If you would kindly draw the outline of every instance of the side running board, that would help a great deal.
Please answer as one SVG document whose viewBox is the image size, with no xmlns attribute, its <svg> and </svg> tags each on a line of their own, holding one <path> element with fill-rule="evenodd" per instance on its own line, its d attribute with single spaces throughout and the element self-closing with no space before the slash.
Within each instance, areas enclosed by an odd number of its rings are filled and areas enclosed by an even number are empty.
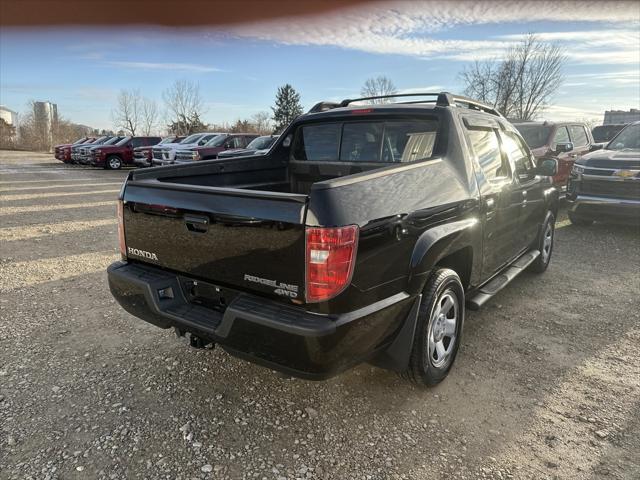
<svg viewBox="0 0 640 480">
<path fill-rule="evenodd" d="M 471 310 L 478 310 L 491 298 L 520 274 L 533 262 L 537 259 L 540 254 L 540 250 L 532 250 L 525 253 L 503 271 L 480 288 L 474 297 L 467 301 L 468 308 Z"/>
</svg>

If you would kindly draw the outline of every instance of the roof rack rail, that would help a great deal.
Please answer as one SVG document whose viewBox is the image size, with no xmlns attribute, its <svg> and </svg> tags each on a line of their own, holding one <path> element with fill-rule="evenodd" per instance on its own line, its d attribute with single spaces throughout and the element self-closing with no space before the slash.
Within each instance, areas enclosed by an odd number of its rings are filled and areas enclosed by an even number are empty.
<svg viewBox="0 0 640 480">
<path fill-rule="evenodd" d="M 347 106 L 352 103 L 358 101 L 363 101 L 383 99 L 405 97 L 423 97 L 428 96 L 437 97 L 436 104 L 441 105 L 449 105 L 446 95 L 450 95 L 445 92 L 438 93 L 428 92 L 418 93 L 394 94 L 377 96 L 373 96 L 350 99 L 345 99 L 340 102 L 340 106 L 343 107 Z M 415 103 L 425 103 L 423 102 L 412 102 Z"/>
<path fill-rule="evenodd" d="M 332 102 L 318 102 L 308 113 L 321 112 L 341 107 L 345 107 L 357 101 L 365 101 L 406 97 L 437 97 L 433 100 L 414 100 L 403 102 L 396 102 L 400 104 L 409 104 L 434 103 L 438 106 L 451 106 L 464 107 L 469 109 L 481 111 L 500 117 L 503 116 L 498 110 L 491 106 L 464 96 L 456 95 L 446 92 L 423 92 L 419 93 L 415 93 L 395 94 L 365 97 L 349 99 L 345 99 L 338 103 Z"/>
<path fill-rule="evenodd" d="M 309 113 L 314 113 L 327 111 L 341 106 L 340 104 L 335 102 L 331 102 L 321 101 L 314 105 L 308 112 Z"/>
</svg>

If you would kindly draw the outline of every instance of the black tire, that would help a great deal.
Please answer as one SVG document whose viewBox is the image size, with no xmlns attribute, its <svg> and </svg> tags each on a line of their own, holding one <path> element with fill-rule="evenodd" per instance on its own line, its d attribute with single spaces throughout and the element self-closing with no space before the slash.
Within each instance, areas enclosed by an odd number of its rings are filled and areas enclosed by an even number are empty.
<svg viewBox="0 0 640 480">
<path fill-rule="evenodd" d="M 590 226 L 595 222 L 592 220 L 583 218 L 576 215 L 572 212 L 568 212 L 568 216 L 571 223 L 577 226 Z"/>
<path fill-rule="evenodd" d="M 448 374 L 455 360 L 460 343 L 465 310 L 464 290 L 459 277 L 456 272 L 450 269 L 440 268 L 433 273 L 425 286 L 418 316 L 416 330 L 408 369 L 401 375 L 410 381 L 428 386 L 433 386 L 441 382 Z M 443 305 L 447 304 L 447 299 L 451 299 L 456 305 L 454 315 L 456 319 L 452 335 L 446 343 L 446 334 L 442 337 L 444 332 L 438 311 Z M 434 342 L 437 338 L 446 350 L 447 354 L 438 359 Z M 449 318 L 450 310 L 443 311 L 445 316 L 444 323 Z"/>
<path fill-rule="evenodd" d="M 555 235 L 555 217 L 553 213 L 549 212 L 542 227 L 536 242 L 535 248 L 539 250 L 540 254 L 534 262 L 529 267 L 529 271 L 536 273 L 542 273 L 546 271 L 550 262 L 553 250 Z"/>
<path fill-rule="evenodd" d="M 116 170 L 120 169 L 122 166 L 122 160 L 117 155 L 113 155 L 106 158 L 105 167 L 107 169 Z"/>
</svg>

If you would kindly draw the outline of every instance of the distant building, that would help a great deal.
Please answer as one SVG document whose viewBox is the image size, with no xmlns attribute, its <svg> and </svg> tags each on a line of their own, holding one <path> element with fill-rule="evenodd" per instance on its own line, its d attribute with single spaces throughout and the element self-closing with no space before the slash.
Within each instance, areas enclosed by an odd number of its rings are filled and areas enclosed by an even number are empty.
<svg viewBox="0 0 640 480">
<path fill-rule="evenodd" d="M 0 118 L 6 122 L 8 124 L 13 126 L 17 126 L 17 113 L 4 106 L 0 105 Z"/>
<path fill-rule="evenodd" d="M 34 121 L 37 132 L 45 145 L 51 150 L 53 147 L 53 133 L 58 124 L 58 118 L 57 105 L 47 101 L 43 102 L 37 101 L 33 103 L 34 113 Z"/>
<path fill-rule="evenodd" d="M 603 125 L 611 124 L 622 124 L 631 123 L 636 121 L 640 121 L 640 110 L 632 108 L 628 111 L 618 110 L 605 111 Z"/>
</svg>

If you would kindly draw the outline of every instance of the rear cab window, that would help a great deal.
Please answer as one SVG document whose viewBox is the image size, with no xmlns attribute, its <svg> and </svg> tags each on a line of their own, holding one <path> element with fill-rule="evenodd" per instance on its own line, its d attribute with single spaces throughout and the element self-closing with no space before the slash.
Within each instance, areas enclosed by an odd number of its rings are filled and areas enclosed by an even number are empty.
<svg viewBox="0 0 640 480">
<path fill-rule="evenodd" d="M 295 132 L 292 151 L 293 160 L 313 162 L 378 163 L 405 163 L 429 159 L 433 156 L 438 134 L 438 122 L 436 118 L 426 118 L 411 120 L 364 121 L 350 121 L 301 125 Z"/>
</svg>

